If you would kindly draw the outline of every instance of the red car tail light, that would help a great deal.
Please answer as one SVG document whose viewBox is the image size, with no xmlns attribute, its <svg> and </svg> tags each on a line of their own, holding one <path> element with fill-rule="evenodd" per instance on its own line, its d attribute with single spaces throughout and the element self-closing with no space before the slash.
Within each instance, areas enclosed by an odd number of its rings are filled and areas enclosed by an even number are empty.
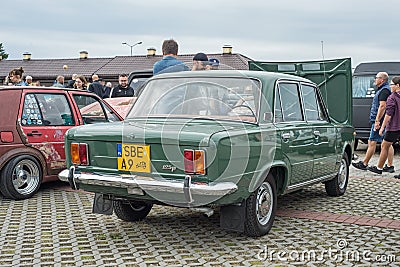
<svg viewBox="0 0 400 267">
<path fill-rule="evenodd" d="M 184 165 L 185 171 L 186 173 L 195 174 L 205 174 L 205 151 L 203 150 L 197 150 L 185 149 L 184 152 Z"/>
<path fill-rule="evenodd" d="M 194 160 L 193 162 L 194 156 L 194 150 L 190 150 L 186 149 L 184 151 L 184 164 L 185 172 L 188 173 L 194 173 Z"/>
<path fill-rule="evenodd" d="M 87 165 L 89 164 L 88 155 L 88 145 L 84 143 L 71 143 L 70 151 L 71 155 L 71 159 L 73 164 L 82 165 Z"/>
<path fill-rule="evenodd" d="M 79 146 L 79 150 L 80 164 L 83 165 L 88 165 L 88 145 L 84 143 L 80 143 Z"/>
</svg>

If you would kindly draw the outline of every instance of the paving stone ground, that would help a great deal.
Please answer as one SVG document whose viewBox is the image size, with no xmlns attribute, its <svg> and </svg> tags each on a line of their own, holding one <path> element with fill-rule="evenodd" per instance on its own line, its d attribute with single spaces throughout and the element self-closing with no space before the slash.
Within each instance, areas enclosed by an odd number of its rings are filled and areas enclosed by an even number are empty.
<svg viewBox="0 0 400 267">
<path fill-rule="evenodd" d="M 33 198 L 21 201 L 13 201 L 0 197 L 0 266 L 400 266 L 400 180 L 392 178 L 394 174 L 375 175 L 369 172 L 356 170 L 351 166 L 348 190 L 344 196 L 336 198 L 327 196 L 322 184 L 280 197 L 278 201 L 278 215 L 270 234 L 260 238 L 250 238 L 240 234 L 225 231 L 219 228 L 219 211 L 209 218 L 198 212 L 171 207 L 155 206 L 144 221 L 135 223 L 123 222 L 115 216 L 98 215 L 91 212 L 93 195 L 70 190 L 61 182 L 45 184 Z M 365 152 L 365 146 L 361 145 L 356 153 L 362 158 Z M 400 158 L 396 150 L 395 165 L 400 172 Z M 378 153 L 373 158 L 371 163 L 376 164 Z"/>
</svg>

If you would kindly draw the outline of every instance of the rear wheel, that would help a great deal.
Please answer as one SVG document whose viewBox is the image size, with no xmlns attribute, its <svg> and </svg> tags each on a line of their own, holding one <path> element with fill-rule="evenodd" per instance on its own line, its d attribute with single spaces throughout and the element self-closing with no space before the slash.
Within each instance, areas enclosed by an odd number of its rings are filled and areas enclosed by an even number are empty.
<svg viewBox="0 0 400 267">
<path fill-rule="evenodd" d="M 37 159 L 33 157 L 28 155 L 27 156 L 19 156 L 13 159 L 7 163 L 2 172 L 0 183 L 0 191 L 5 197 L 17 200 L 29 198 L 35 194 L 38 190 L 42 181 L 43 177 L 41 166 Z"/>
<path fill-rule="evenodd" d="M 277 195 L 276 184 L 272 174 L 269 174 L 265 180 L 256 191 L 254 191 L 246 201 L 246 210 L 245 233 L 250 236 L 260 236 L 264 235 L 268 233 L 272 227 L 275 216 L 277 205 Z"/>
<path fill-rule="evenodd" d="M 326 191 L 329 196 L 340 196 L 344 194 L 347 188 L 349 172 L 349 160 L 347 154 L 345 153 L 342 157 L 340 166 L 337 174 L 334 179 L 325 182 L 325 187 Z"/>
<path fill-rule="evenodd" d="M 118 218 L 125 221 L 129 221 L 131 222 L 135 221 L 139 221 L 143 219 L 147 216 L 151 209 L 152 208 L 152 204 L 144 203 L 146 202 L 136 201 L 131 201 L 127 202 L 119 201 L 114 201 L 113 204 L 114 211 Z"/>
</svg>

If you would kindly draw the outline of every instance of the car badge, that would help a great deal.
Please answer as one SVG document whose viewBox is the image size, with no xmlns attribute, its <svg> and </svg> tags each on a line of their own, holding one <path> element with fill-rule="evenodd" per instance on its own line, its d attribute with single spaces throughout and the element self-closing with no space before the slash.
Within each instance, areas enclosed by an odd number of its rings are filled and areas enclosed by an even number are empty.
<svg viewBox="0 0 400 267">
<path fill-rule="evenodd" d="M 162 168 L 164 170 L 171 170 L 171 172 L 174 172 L 176 169 L 176 167 L 171 165 L 163 165 Z"/>
</svg>

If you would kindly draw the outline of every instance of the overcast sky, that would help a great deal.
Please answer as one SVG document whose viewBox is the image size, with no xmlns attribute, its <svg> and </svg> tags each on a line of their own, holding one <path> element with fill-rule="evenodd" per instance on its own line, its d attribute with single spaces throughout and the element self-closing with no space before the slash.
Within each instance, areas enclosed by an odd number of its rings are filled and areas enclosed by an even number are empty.
<svg viewBox="0 0 400 267">
<path fill-rule="evenodd" d="M 22 59 L 23 52 L 31 52 L 32 59 L 55 58 L 72 58 L 79 57 L 79 51 L 86 50 L 90 57 L 112 57 L 120 55 L 130 55 L 130 48 L 121 42 L 133 44 L 142 40 L 143 44 L 133 47 L 134 55 L 145 55 L 149 47 L 157 48 L 157 54 L 161 54 L 161 44 L 164 39 L 173 38 L 179 42 L 179 54 L 188 54 L 200 52 L 211 53 L 220 53 L 224 45 L 231 45 L 234 53 L 240 53 L 255 60 L 276 61 L 321 60 L 324 54 L 325 59 L 351 57 L 353 67 L 361 62 L 374 61 L 400 61 L 399 38 L 399 0 L 378 1 L 368 0 L 280 0 L 276 1 L 264 0 L 231 0 L 204 0 L 200 1 L 182 0 L 98 0 L 94 1 L 74 0 L 14 0 L 2 2 L 0 20 L 0 41 L 11 59 Z"/>
</svg>

